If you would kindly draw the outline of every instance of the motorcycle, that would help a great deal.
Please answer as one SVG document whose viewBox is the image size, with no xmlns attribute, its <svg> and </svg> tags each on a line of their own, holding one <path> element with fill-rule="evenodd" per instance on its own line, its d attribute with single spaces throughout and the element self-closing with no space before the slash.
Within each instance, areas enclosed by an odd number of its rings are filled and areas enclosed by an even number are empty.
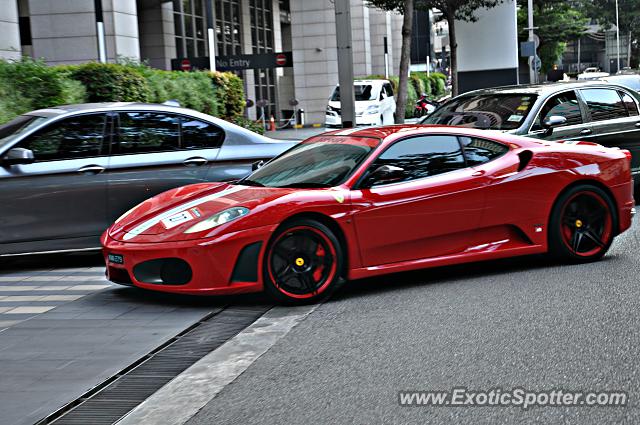
<svg viewBox="0 0 640 425">
<path fill-rule="evenodd" d="M 422 94 L 416 102 L 414 109 L 414 117 L 417 118 L 430 114 L 439 106 L 438 102 L 431 100 L 427 98 L 426 94 Z"/>
</svg>

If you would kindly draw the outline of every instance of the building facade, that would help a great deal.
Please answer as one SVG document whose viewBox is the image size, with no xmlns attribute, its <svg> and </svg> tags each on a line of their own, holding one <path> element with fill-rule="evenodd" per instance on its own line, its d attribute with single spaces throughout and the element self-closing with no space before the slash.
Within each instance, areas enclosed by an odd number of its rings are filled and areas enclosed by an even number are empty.
<svg viewBox="0 0 640 425">
<path fill-rule="evenodd" d="M 294 107 L 305 109 L 307 122 L 323 122 L 327 99 L 338 81 L 334 6 L 331 0 L 102 0 L 107 62 L 113 62 L 124 59 L 143 61 L 158 69 L 184 69 L 185 63 L 202 68 L 208 63 L 209 50 L 207 31 L 207 19 L 213 22 L 216 63 L 241 64 L 232 69 L 243 78 L 247 98 L 263 105 L 266 117 L 285 118 L 293 112 Z M 94 0 L 0 0 L 0 57 L 14 60 L 24 55 L 42 59 L 49 64 L 74 64 L 98 60 L 98 41 Z M 385 75 L 384 40 L 386 36 L 389 54 L 390 75 L 397 74 L 401 36 L 402 15 L 368 7 L 363 0 L 351 0 L 352 30 L 355 76 Z M 285 67 L 254 64 L 252 58 L 269 57 L 280 53 L 290 54 Z M 259 118 L 262 109 L 254 106 L 247 109 L 249 118 Z"/>
</svg>

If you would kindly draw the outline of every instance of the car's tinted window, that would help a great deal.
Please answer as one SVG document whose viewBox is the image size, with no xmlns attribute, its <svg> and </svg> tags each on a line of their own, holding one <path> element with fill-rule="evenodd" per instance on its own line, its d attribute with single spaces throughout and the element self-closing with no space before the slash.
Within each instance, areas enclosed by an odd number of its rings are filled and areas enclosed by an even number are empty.
<svg viewBox="0 0 640 425">
<path fill-rule="evenodd" d="M 124 154 L 129 154 L 155 152 L 174 151 L 180 149 L 180 121 L 179 117 L 171 114 L 155 112 L 124 112 L 120 114 L 120 122 L 118 136 L 118 146 L 117 153 Z"/>
<path fill-rule="evenodd" d="M 422 124 L 448 125 L 486 129 L 505 130 L 514 130 L 521 126 L 536 101 L 537 95 L 529 94 L 497 94 L 476 94 L 462 95 L 445 103 L 421 121 Z"/>
<path fill-rule="evenodd" d="M 388 97 L 394 96 L 393 89 L 391 85 L 392 84 L 386 83 L 384 86 L 384 88 L 386 92 Z"/>
<path fill-rule="evenodd" d="M 638 107 L 636 103 L 633 99 L 628 93 L 620 92 L 619 92 L 622 98 L 623 102 L 627 108 L 627 113 L 628 111 L 629 116 L 639 116 Z"/>
<path fill-rule="evenodd" d="M 88 114 L 67 118 L 52 124 L 36 132 L 19 143 L 19 147 L 32 150 L 37 162 L 92 157 L 99 156 L 106 153 L 106 146 L 103 147 L 104 130 L 106 114 Z"/>
<path fill-rule="evenodd" d="M 543 129 L 542 124 L 547 117 L 554 116 L 561 116 L 567 119 L 565 126 L 581 124 L 583 122 L 577 97 L 574 91 L 570 91 L 558 94 L 551 97 L 546 101 L 539 114 L 531 130 L 539 130 Z"/>
<path fill-rule="evenodd" d="M 466 167 L 460 145 L 456 136 L 432 135 L 411 138 L 397 142 L 380 155 L 374 163 L 371 170 L 383 165 L 391 165 L 403 168 L 406 176 L 403 181 L 407 181 L 444 173 Z"/>
<path fill-rule="evenodd" d="M 600 121 L 625 117 L 629 116 L 625 106 L 617 91 L 609 89 L 586 89 L 581 91 L 582 94 L 590 112 L 592 121 Z"/>
<path fill-rule="evenodd" d="M 468 166 L 474 166 L 488 162 L 503 155 L 508 151 L 508 147 L 500 143 L 489 140 L 471 137 L 459 137 L 460 141 L 464 149 L 464 153 Z"/>
<path fill-rule="evenodd" d="M 181 117 L 182 133 L 181 147 L 184 149 L 203 149 L 219 147 L 222 143 L 224 138 L 224 133 L 222 129 L 214 124 L 208 123 L 187 117 Z"/>
</svg>

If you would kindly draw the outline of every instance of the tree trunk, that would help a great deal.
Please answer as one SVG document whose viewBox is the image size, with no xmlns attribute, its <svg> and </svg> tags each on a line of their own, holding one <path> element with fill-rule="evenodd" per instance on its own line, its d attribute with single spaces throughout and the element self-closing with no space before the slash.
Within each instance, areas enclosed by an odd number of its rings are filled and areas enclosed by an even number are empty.
<svg viewBox="0 0 640 425">
<path fill-rule="evenodd" d="M 404 11 L 402 31 L 402 42 L 399 72 L 399 84 L 396 103 L 395 123 L 400 124 L 404 123 L 406 105 L 407 103 L 407 89 L 409 68 L 411 45 L 414 5 L 414 0 L 404 0 Z"/>
<path fill-rule="evenodd" d="M 452 84 L 452 97 L 458 96 L 458 75 L 457 71 L 458 67 L 457 54 L 457 40 L 455 30 L 455 19 L 453 13 L 446 13 L 446 17 L 448 25 L 449 34 L 450 50 L 450 55 L 451 59 L 450 68 Z"/>
</svg>

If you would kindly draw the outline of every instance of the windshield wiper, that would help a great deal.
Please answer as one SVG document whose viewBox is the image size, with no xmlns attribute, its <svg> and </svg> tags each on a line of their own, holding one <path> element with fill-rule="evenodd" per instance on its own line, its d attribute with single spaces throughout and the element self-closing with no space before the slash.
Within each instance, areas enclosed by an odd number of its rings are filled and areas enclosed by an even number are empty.
<svg viewBox="0 0 640 425">
<path fill-rule="evenodd" d="M 278 188 L 327 188 L 332 187 L 332 185 L 321 183 L 304 182 L 302 183 L 294 183 L 281 186 L 278 186 Z"/>
<path fill-rule="evenodd" d="M 241 185 L 251 186 L 258 187 L 265 187 L 264 184 L 260 183 L 259 182 L 247 179 L 243 179 L 238 181 L 234 184 Z"/>
</svg>

